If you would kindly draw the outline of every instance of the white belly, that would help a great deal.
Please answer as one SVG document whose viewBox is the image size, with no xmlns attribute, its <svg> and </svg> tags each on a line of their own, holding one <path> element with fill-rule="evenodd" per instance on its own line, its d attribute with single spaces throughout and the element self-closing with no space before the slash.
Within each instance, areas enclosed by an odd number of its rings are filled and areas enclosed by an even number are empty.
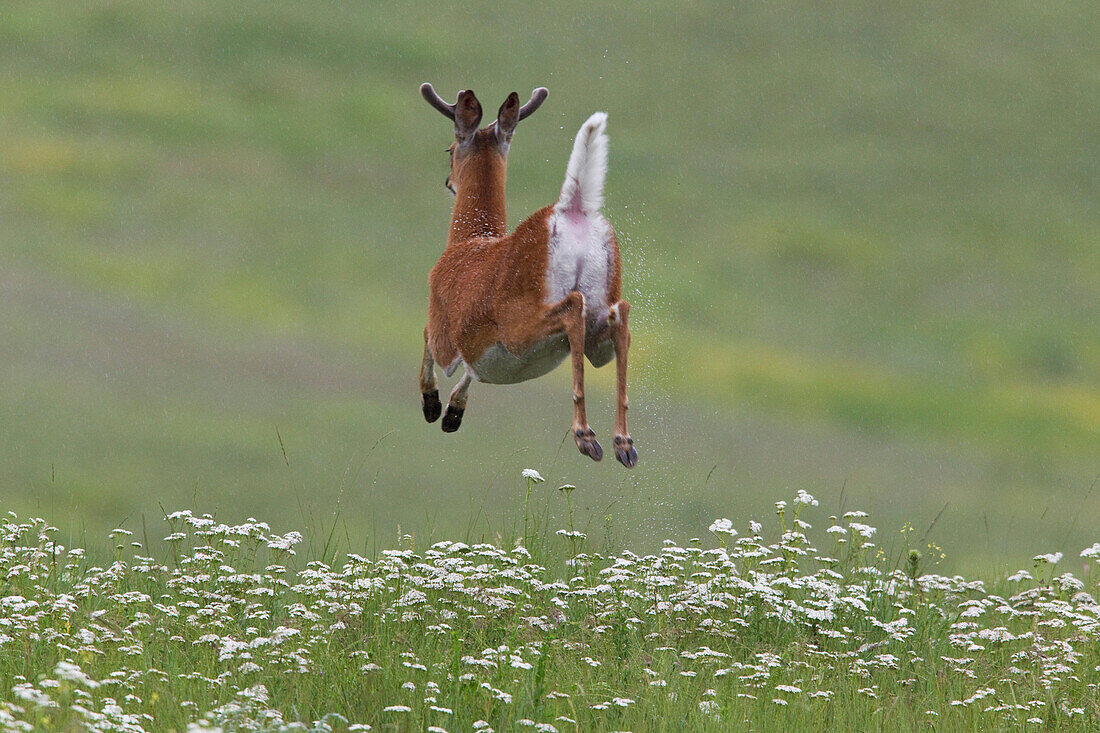
<svg viewBox="0 0 1100 733">
<path fill-rule="evenodd" d="M 477 379 L 482 382 L 497 384 L 511 384 L 537 378 L 553 370 L 569 355 L 568 339 L 563 332 L 546 338 L 519 355 L 512 354 L 499 342 L 488 348 L 477 361 L 470 365 L 471 370 Z"/>
</svg>

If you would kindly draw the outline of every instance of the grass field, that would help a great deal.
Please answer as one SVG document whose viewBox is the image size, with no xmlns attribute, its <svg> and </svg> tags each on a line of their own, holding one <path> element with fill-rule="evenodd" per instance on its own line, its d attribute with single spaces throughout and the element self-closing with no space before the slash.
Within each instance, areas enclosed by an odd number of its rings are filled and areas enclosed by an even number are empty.
<svg viewBox="0 0 1100 733">
<path fill-rule="evenodd" d="M 157 522 L 164 508 L 188 506 L 233 523 L 252 515 L 307 529 L 337 526 L 357 549 L 387 546 L 400 530 L 421 537 L 509 534 L 520 497 L 499 478 L 530 464 L 585 489 L 578 511 L 599 535 L 607 514 L 619 549 L 701 535 L 716 514 L 739 516 L 803 486 L 839 514 L 854 505 L 870 508 L 892 534 L 905 522 L 932 528 L 956 569 L 989 571 L 1015 565 L 1057 543 L 1086 544 L 1100 517 L 1100 495 L 1091 489 L 1100 470 L 1100 203 L 1100 40 L 1100 23 L 1091 4 L 896 7 L 893 3 L 771 4 L 730 9 L 703 3 L 545 4 L 535 8 L 263 2 L 215 3 L 196 0 L 163 7 L 134 2 L 8 2 L 0 12 L 0 493 L 3 508 L 52 518 L 70 544 L 95 545 L 109 528 Z M 570 407 L 565 373 L 515 388 L 475 387 L 463 431 L 447 437 L 420 421 L 415 383 L 426 304 L 426 274 L 441 249 L 451 200 L 442 187 L 450 130 L 415 92 L 426 79 L 447 95 L 471 85 L 490 108 L 508 92 L 546 84 L 552 97 L 516 134 L 509 179 L 511 221 L 554 199 L 575 128 L 595 108 L 609 111 L 612 152 L 606 212 L 621 234 L 634 329 L 632 430 L 642 455 L 638 471 L 584 463 L 565 439 Z M 591 375 L 593 427 L 609 437 L 611 375 Z"/>
<path fill-rule="evenodd" d="M 114 530 L 112 561 L 97 565 L 84 549 L 60 546 L 46 520 L 8 517 L 0 533 L 0 690 L 0 727 L 5 731 L 401 731 L 788 730 L 1094 730 L 1100 721 L 1095 564 L 1100 542 L 1079 552 L 1045 554 L 1011 577 L 982 580 L 931 573 L 940 551 L 910 533 L 907 551 L 891 558 L 877 545 L 877 531 L 860 510 L 828 518 L 804 490 L 738 531 L 728 518 L 713 521 L 705 539 L 682 545 L 669 541 L 642 554 L 601 552 L 571 523 L 559 529 L 545 521 L 549 504 L 573 503 L 573 493 L 549 488 L 536 471 L 526 470 L 524 535 L 518 543 L 421 542 L 407 534 L 391 549 L 345 556 L 333 545 L 299 556 L 304 536 L 252 520 L 235 526 L 182 510 L 137 534 Z M 164 550 L 154 558 L 145 547 L 151 538 Z"/>
</svg>

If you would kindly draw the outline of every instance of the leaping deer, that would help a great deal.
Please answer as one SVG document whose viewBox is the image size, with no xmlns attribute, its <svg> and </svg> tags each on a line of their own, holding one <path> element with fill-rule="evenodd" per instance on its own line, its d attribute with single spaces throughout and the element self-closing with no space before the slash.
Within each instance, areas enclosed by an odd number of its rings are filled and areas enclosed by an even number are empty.
<svg viewBox="0 0 1100 733">
<path fill-rule="evenodd" d="M 451 393 L 441 427 L 447 433 L 460 428 L 471 381 L 501 384 L 517 383 L 546 374 L 570 355 L 573 380 L 573 435 L 580 452 L 599 462 L 604 452 L 586 418 L 583 372 L 585 356 L 595 368 L 617 359 L 617 406 L 613 440 L 616 457 L 627 468 L 635 466 L 639 457 L 628 432 L 626 381 L 630 333 L 628 324 L 629 302 L 620 299 L 621 279 L 620 257 L 614 231 L 600 213 L 607 163 L 606 113 L 593 113 L 577 133 L 559 200 L 527 217 L 511 234 L 506 234 L 505 193 L 507 154 L 517 124 L 538 109 L 549 93 L 538 87 L 522 107 L 515 91 L 508 96 L 493 122 L 481 130 L 482 109 L 472 90 L 461 91 L 454 105 L 446 103 L 427 82 L 419 88 L 426 101 L 454 123 L 454 141 L 450 148 L 450 172 L 445 185 L 456 195 L 446 247 L 429 276 L 429 309 L 420 379 L 423 413 L 429 423 L 438 419 L 442 411 L 434 368 L 437 362 L 450 377 L 461 362 L 465 372 Z"/>
</svg>

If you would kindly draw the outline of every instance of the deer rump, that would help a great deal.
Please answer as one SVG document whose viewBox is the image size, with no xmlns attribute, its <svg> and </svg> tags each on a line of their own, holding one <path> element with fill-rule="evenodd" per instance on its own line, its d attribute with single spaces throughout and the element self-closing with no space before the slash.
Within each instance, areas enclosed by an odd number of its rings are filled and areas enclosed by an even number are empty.
<svg viewBox="0 0 1100 733">
<path fill-rule="evenodd" d="M 446 250 L 430 273 L 428 346 L 448 377 L 462 364 L 481 383 L 512 384 L 543 376 L 561 364 L 570 353 L 568 339 L 563 330 L 533 342 L 524 338 L 526 328 L 547 306 L 559 302 L 572 291 L 584 295 L 586 323 L 585 355 L 595 368 L 606 365 L 615 355 L 608 327 L 609 304 L 620 300 L 620 267 L 613 229 L 599 213 L 563 212 L 548 206 L 528 218 L 509 236 L 493 239 L 476 239 Z M 542 282 L 541 292 L 530 290 L 531 282 Z"/>
</svg>

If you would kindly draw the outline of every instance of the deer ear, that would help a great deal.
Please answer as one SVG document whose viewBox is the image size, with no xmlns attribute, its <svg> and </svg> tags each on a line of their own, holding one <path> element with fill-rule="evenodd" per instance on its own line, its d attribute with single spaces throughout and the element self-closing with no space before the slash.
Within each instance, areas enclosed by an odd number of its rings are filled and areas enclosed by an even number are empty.
<svg viewBox="0 0 1100 733">
<path fill-rule="evenodd" d="M 456 139 L 460 142 L 465 142 L 475 134 L 482 117 L 482 107 L 471 90 L 465 90 L 459 93 L 455 108 L 455 131 Z"/>
<path fill-rule="evenodd" d="M 518 93 L 512 92 L 499 109 L 496 124 L 496 133 L 498 138 L 501 142 L 506 144 L 510 142 L 519 119 L 520 107 Z"/>
</svg>

